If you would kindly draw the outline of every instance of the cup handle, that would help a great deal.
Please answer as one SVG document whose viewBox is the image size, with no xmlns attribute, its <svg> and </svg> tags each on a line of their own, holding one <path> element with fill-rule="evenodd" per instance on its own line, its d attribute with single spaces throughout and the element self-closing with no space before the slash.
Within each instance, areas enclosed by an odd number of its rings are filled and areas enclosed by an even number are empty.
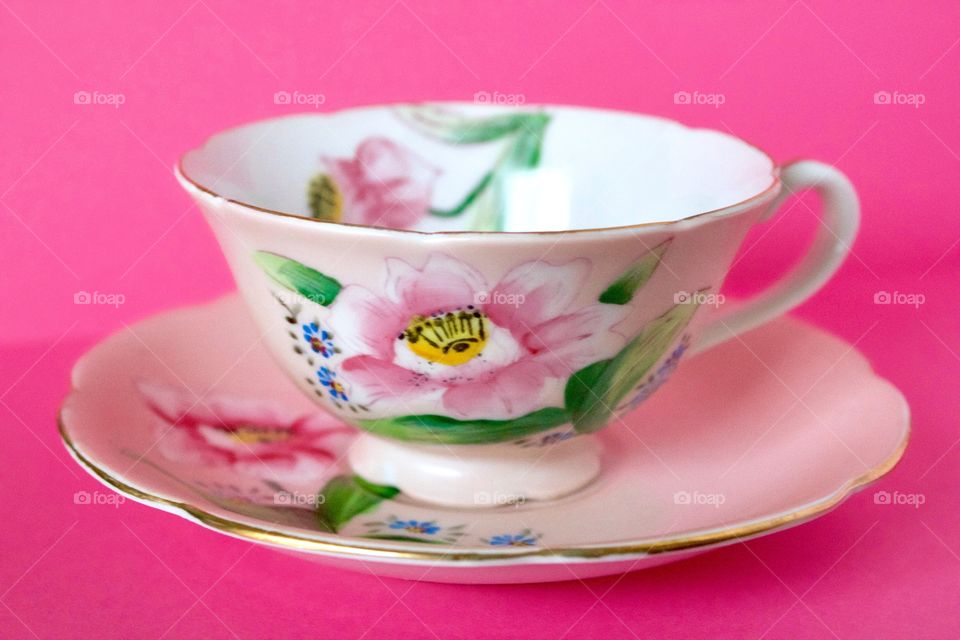
<svg viewBox="0 0 960 640">
<path fill-rule="evenodd" d="M 859 224 L 859 202 L 853 186 L 845 176 L 832 166 L 817 161 L 803 160 L 786 165 L 781 172 L 782 190 L 759 221 L 768 220 L 787 198 L 806 188 L 816 189 L 822 197 L 823 214 L 816 237 L 804 258 L 785 276 L 766 290 L 728 312 L 721 313 L 703 328 L 700 337 L 692 348 L 694 353 L 703 351 L 759 326 L 792 309 L 815 293 L 839 268 L 853 243 Z"/>
</svg>

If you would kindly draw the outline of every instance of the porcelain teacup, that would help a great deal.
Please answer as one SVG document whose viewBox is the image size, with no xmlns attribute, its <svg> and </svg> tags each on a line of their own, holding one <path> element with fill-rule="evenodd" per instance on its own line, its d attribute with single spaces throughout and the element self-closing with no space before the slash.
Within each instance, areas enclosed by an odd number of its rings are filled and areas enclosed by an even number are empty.
<svg viewBox="0 0 960 640">
<path fill-rule="evenodd" d="M 776 317 L 810 296 L 839 267 L 857 231 L 857 196 L 847 179 L 830 166 L 806 160 L 779 167 L 768 154 L 734 136 L 645 115 L 567 106 L 515 107 L 443 103 L 366 107 L 262 121 L 217 134 L 182 157 L 176 175 L 209 220 L 249 310 L 282 369 L 322 407 L 363 431 L 348 454 L 353 471 L 368 483 L 396 488 L 415 499 L 450 505 L 483 506 L 563 496 L 588 483 L 601 470 L 600 448 L 593 434 L 643 402 L 664 383 L 682 359 Z M 816 240 L 805 258 L 775 286 L 734 308 L 723 308 L 720 287 L 749 228 L 769 217 L 786 196 L 809 186 L 822 193 L 825 210 Z"/>
</svg>

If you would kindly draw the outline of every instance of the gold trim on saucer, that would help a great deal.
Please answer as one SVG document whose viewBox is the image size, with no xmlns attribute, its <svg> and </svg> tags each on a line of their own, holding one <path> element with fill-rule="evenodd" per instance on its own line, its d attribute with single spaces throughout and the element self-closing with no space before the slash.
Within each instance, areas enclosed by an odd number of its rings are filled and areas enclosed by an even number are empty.
<svg viewBox="0 0 960 640">
<path fill-rule="evenodd" d="M 174 509 L 208 527 L 230 535 L 276 546 L 316 553 L 374 560 L 412 560 L 453 563 L 516 560 L 527 558 L 558 558 L 595 559 L 634 554 L 650 555 L 688 550 L 739 540 L 770 532 L 811 519 L 832 509 L 853 493 L 880 478 L 894 468 L 901 458 L 909 441 L 909 427 L 901 443 L 887 459 L 864 474 L 847 482 L 831 495 L 818 502 L 782 515 L 729 528 L 647 542 L 606 546 L 548 547 L 502 552 L 419 550 L 393 550 L 370 546 L 358 540 L 343 542 L 326 541 L 262 528 L 212 514 L 192 505 L 151 494 L 128 484 L 100 468 L 80 451 L 68 433 L 60 412 L 57 417 L 60 435 L 68 451 L 87 470 L 104 483 L 137 500 Z"/>
</svg>

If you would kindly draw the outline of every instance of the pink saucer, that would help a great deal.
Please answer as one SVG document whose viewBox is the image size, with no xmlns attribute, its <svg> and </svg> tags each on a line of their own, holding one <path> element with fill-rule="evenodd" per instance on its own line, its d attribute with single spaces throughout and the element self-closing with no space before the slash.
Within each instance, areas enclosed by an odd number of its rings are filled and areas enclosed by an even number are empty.
<svg viewBox="0 0 960 640">
<path fill-rule="evenodd" d="M 850 345 L 796 319 L 783 318 L 686 362 L 669 384 L 621 422 L 600 433 L 605 458 L 600 479 L 574 495 L 552 502 L 509 504 L 503 496 L 488 496 L 492 508 L 475 510 L 426 506 L 374 485 L 367 501 L 338 502 L 335 496 L 341 485 L 355 483 L 344 463 L 354 432 L 322 413 L 277 369 L 236 295 L 212 303 L 158 315 L 102 342 L 78 362 L 73 372 L 73 391 L 61 409 L 61 433 L 70 452 L 98 479 L 133 498 L 220 531 L 347 567 L 384 575 L 445 582 L 506 583 L 553 581 L 614 574 L 669 562 L 708 549 L 786 528 L 819 516 L 894 467 L 906 447 L 910 412 L 900 392 L 873 372 L 864 357 Z M 533 438 L 516 446 L 535 447 L 549 444 Z"/>
</svg>

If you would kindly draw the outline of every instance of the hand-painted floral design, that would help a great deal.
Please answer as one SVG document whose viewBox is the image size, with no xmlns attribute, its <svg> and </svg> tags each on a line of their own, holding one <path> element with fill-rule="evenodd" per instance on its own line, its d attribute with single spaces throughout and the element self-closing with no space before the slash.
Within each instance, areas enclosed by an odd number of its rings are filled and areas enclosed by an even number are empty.
<svg viewBox="0 0 960 640">
<path fill-rule="evenodd" d="M 516 534 L 502 534 L 493 536 L 488 539 L 482 539 L 487 544 L 493 546 L 500 546 L 523 547 L 535 546 L 541 536 L 540 534 L 533 534 L 530 529 L 526 529 Z"/>
<path fill-rule="evenodd" d="M 522 448 L 541 447 L 550 446 L 573 438 L 577 435 L 574 429 L 567 428 L 559 431 L 555 431 L 534 437 L 526 438 L 521 438 L 514 443 Z"/>
<path fill-rule="evenodd" d="M 379 539 L 436 544 L 451 544 L 459 540 L 464 534 L 465 524 L 441 525 L 435 520 L 427 520 L 408 518 L 399 518 L 394 515 L 390 515 L 385 520 L 364 522 L 363 526 L 367 529 L 361 536 L 372 539 Z"/>
<path fill-rule="evenodd" d="M 619 409 L 625 412 L 632 411 L 645 401 L 658 389 L 663 385 L 676 369 L 680 360 L 691 344 L 691 338 L 688 334 L 683 337 L 678 345 L 655 371 L 636 390 L 633 396 Z"/>
<path fill-rule="evenodd" d="M 301 326 L 300 314 L 313 305 L 326 308 L 316 330 L 336 337 L 335 357 L 318 362 L 314 350 L 304 350 L 301 333 L 289 330 L 294 352 L 303 357 L 310 373 L 305 379 L 311 393 L 356 425 L 382 437 L 427 444 L 481 444 L 512 441 L 536 447 L 603 428 L 644 381 L 663 380 L 675 364 L 654 370 L 676 346 L 697 311 L 697 304 L 676 303 L 625 336 L 614 330 L 625 326 L 622 321 L 637 309 L 635 297 L 652 280 L 673 239 L 667 238 L 637 256 L 603 290 L 594 290 L 596 302 L 575 302 L 587 288 L 592 262 L 578 257 L 557 264 L 541 258 L 517 264 L 492 285 L 474 266 L 447 253 L 433 252 L 417 265 L 398 258 L 386 258 L 384 284 L 372 290 L 362 284 L 345 284 L 311 266 L 272 252 L 257 251 L 253 258 L 273 283 L 301 295 L 303 303 L 287 304 L 275 293 L 292 328 Z M 535 441 L 528 436 L 568 426 L 563 435 Z"/>
<path fill-rule="evenodd" d="M 301 414 L 262 400 L 217 394 L 201 398 L 181 388 L 153 382 L 143 382 L 138 386 L 149 408 L 160 420 L 157 447 L 163 456 L 174 461 L 195 464 L 230 467 L 243 476 L 263 479 L 291 491 L 316 492 L 324 473 L 340 455 L 353 435 L 353 431 L 331 415 L 321 412 Z"/>
<path fill-rule="evenodd" d="M 626 340 L 611 329 L 626 316 L 627 307 L 597 303 L 574 309 L 573 301 L 588 274 L 591 262 L 583 258 L 556 265 L 541 260 L 518 265 L 492 286 L 471 266 L 445 253 L 433 253 L 419 269 L 399 259 L 388 259 L 386 282 L 381 296 L 361 286 L 348 285 L 340 292 L 330 324 L 351 355 L 344 361 L 341 371 L 387 413 L 406 414 L 412 399 L 439 393 L 446 411 L 459 418 L 507 419 L 526 414 L 545 405 L 542 393 L 548 379 L 561 379 L 601 357 L 610 357 Z"/>
<path fill-rule="evenodd" d="M 424 534 L 431 535 L 440 531 L 440 527 L 433 521 L 405 520 L 395 520 L 388 525 L 390 529 L 401 530 L 410 533 Z"/>
<path fill-rule="evenodd" d="M 332 334 L 323 328 L 315 321 L 308 324 L 302 325 L 303 337 L 313 352 L 325 358 L 330 358 L 335 352 L 335 347 Z"/>
<path fill-rule="evenodd" d="M 465 217 L 470 228 L 477 230 L 500 230 L 503 225 L 502 198 L 496 195 L 499 178 L 508 171 L 533 168 L 539 165 L 543 139 L 550 117 L 538 111 L 508 113 L 471 117 L 443 108 L 415 105 L 397 109 L 397 115 L 414 129 L 438 141 L 455 146 L 473 146 L 478 144 L 499 143 L 503 150 L 491 168 L 477 177 L 475 185 L 461 196 L 458 202 L 444 208 L 434 208 L 431 204 L 437 180 L 441 172 L 413 151 L 386 137 L 378 136 L 365 139 L 357 147 L 353 158 L 322 157 L 324 171 L 312 179 L 308 187 L 308 205 L 312 216 L 319 219 L 402 229 L 414 227 L 427 215 L 438 218 Z"/>
<path fill-rule="evenodd" d="M 354 158 L 322 158 L 326 171 L 311 182 L 309 196 L 311 210 L 315 218 L 402 229 L 414 226 L 427 212 L 439 170 L 429 164 L 414 152 L 386 138 L 372 137 L 364 141 L 357 147 Z"/>
<path fill-rule="evenodd" d="M 338 376 L 337 372 L 330 368 L 322 365 L 317 372 L 317 377 L 321 385 L 325 387 L 332 398 L 346 402 L 349 400 L 346 388 L 342 382 L 338 380 Z"/>
<path fill-rule="evenodd" d="M 254 483 L 239 482 L 241 478 L 230 478 L 238 482 L 209 481 L 201 479 L 195 482 L 195 488 L 208 498 L 216 499 L 219 503 L 236 509 L 242 509 L 247 505 L 273 506 L 283 501 L 283 496 L 290 493 L 284 488 L 277 484 L 259 481 Z"/>
<path fill-rule="evenodd" d="M 457 227 L 475 230 L 503 230 L 506 213 L 504 203 L 511 199 L 502 191 L 503 176 L 515 171 L 527 171 L 539 167 L 542 147 L 551 116 L 541 110 L 525 110 L 478 115 L 468 115 L 443 106 L 431 105 L 410 105 L 396 110 L 397 115 L 410 126 L 426 136 L 449 145 L 467 147 L 490 143 L 500 145 L 500 154 L 490 169 L 479 177 L 473 188 L 466 192 L 458 203 L 446 208 L 429 208 L 428 214 L 441 218 L 452 218 L 464 216 L 467 224 Z"/>
</svg>

